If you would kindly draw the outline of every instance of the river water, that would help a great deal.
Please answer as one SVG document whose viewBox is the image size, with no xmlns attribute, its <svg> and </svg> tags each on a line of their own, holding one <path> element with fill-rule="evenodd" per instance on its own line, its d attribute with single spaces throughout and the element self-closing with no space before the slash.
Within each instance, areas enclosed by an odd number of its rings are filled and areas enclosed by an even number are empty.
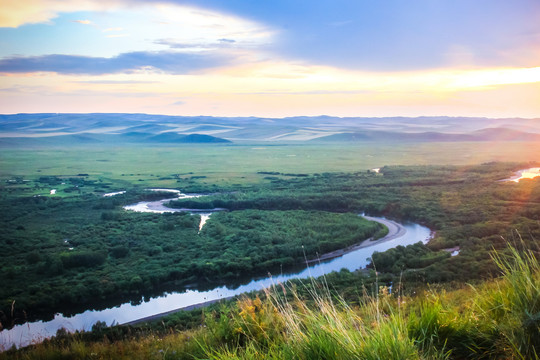
<svg viewBox="0 0 540 360">
<path fill-rule="evenodd" d="M 500 180 L 505 182 L 508 181 L 518 182 L 523 179 L 532 179 L 538 177 L 540 177 L 540 168 L 536 167 L 537 168 L 532 168 L 520 170 L 516 172 L 514 176 L 508 179 Z"/>
<path fill-rule="evenodd" d="M 182 194 L 179 190 L 171 189 L 147 189 L 147 190 L 159 192 L 171 192 L 177 194 L 177 197 L 173 199 L 169 198 L 166 199 L 148 202 L 142 202 L 122 207 L 126 210 L 138 212 L 157 213 L 189 212 L 200 216 L 199 233 L 213 212 L 227 210 L 222 208 L 208 209 L 200 210 L 196 209 L 174 208 L 170 208 L 164 205 L 172 200 L 188 199 L 200 197 L 206 195 L 194 194 Z M 113 196 L 117 194 L 126 193 L 125 192 L 118 192 L 106 194 L 103 196 Z"/>
<path fill-rule="evenodd" d="M 244 293 L 269 287 L 273 284 L 293 279 L 305 279 L 312 276 L 316 277 L 345 268 L 351 271 L 366 267 L 369 263 L 369 259 L 374 252 L 382 252 L 399 245 L 405 246 L 419 242 L 427 243 L 431 237 L 431 230 L 415 223 L 403 224 L 405 232 L 401 231 L 400 235 L 392 239 L 361 248 L 331 260 L 313 265 L 307 266 L 302 271 L 278 274 L 270 277 L 258 278 L 236 288 L 230 288 L 223 286 L 207 291 L 190 290 L 168 293 L 162 296 L 153 298 L 139 304 L 125 303 L 119 306 L 102 310 L 88 310 L 70 317 L 65 317 L 61 314 L 56 314 L 53 320 L 32 322 L 18 325 L 11 329 L 0 332 L 0 350 L 9 348 L 13 345 L 20 347 L 39 342 L 44 339 L 55 335 L 58 329 L 63 328 L 71 332 L 78 330 L 90 330 L 93 324 L 99 321 L 108 323 L 106 325 L 128 323 L 139 319 L 185 307 L 210 301 L 226 298 Z M 389 221 L 382 218 L 369 218 L 373 220 Z"/>
</svg>

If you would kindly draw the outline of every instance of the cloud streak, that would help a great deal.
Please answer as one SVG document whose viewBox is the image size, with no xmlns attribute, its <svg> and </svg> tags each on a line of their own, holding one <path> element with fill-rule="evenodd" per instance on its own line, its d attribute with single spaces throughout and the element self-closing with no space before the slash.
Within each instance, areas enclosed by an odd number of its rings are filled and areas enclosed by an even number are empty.
<svg viewBox="0 0 540 360">
<path fill-rule="evenodd" d="M 17 56 L 0 59 L 0 72 L 7 73 L 51 72 L 70 75 L 100 75 L 118 73 L 131 73 L 142 70 L 163 72 L 173 74 L 187 74 L 197 71 L 225 65 L 232 63 L 232 57 L 224 54 L 213 54 L 166 52 L 128 52 L 111 58 L 53 54 L 49 55 L 22 57 Z"/>
<path fill-rule="evenodd" d="M 75 81 L 75 83 L 84 84 L 95 84 L 108 85 L 112 85 L 143 84 L 152 84 L 159 83 L 159 81 L 155 81 L 133 80 L 86 80 L 84 81 Z"/>
<path fill-rule="evenodd" d="M 128 2 L 127 0 L 111 0 L 106 2 L 86 0 L 67 1 L 57 0 L 1 0 L 2 10 L 0 13 L 0 27 L 9 27 L 16 28 L 22 25 L 28 24 L 47 23 L 58 16 L 59 13 L 65 12 L 88 11 L 101 11 L 111 9 Z"/>
<path fill-rule="evenodd" d="M 216 41 L 198 42 L 179 42 L 173 39 L 158 39 L 153 42 L 154 44 L 167 46 L 171 49 L 180 50 L 178 51 L 187 50 L 210 50 L 232 48 L 250 48 L 246 44 L 238 45 L 236 41 L 232 39 L 220 39 Z"/>
<path fill-rule="evenodd" d="M 89 20 L 72 20 L 72 22 L 79 23 L 79 24 L 88 25 L 92 24 L 93 23 Z"/>
</svg>

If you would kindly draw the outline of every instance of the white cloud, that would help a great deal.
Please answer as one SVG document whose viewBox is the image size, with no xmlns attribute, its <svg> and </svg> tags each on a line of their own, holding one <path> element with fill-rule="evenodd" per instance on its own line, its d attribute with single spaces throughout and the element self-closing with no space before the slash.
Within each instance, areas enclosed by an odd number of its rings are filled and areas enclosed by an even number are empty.
<svg viewBox="0 0 540 360">
<path fill-rule="evenodd" d="M 79 23 L 85 25 L 89 25 L 93 23 L 89 20 L 74 20 L 71 22 Z"/>
<path fill-rule="evenodd" d="M 54 23 L 59 27 L 65 26 L 65 20 L 95 27 L 99 32 L 85 34 L 86 42 L 78 44 L 70 32 L 60 34 L 48 43 L 35 48 L 28 37 L 28 44 L 20 43 L 12 49 L 4 50 L 7 56 L 11 53 L 38 56 L 50 53 L 61 54 L 74 54 L 85 56 L 113 57 L 123 53 L 142 51 L 163 51 L 186 52 L 216 51 L 223 52 L 225 48 L 251 50 L 259 48 L 273 40 L 274 32 L 264 25 L 232 15 L 190 6 L 180 5 L 165 1 L 151 2 L 136 0 L 115 0 L 101 1 L 79 0 L 0 0 L 2 10 L 0 14 L 0 27 L 16 27 L 27 24 L 42 23 Z M 108 40 L 103 42 L 103 33 Z"/>
<path fill-rule="evenodd" d="M 103 1 L 81 0 L 66 1 L 62 0 L 0 0 L 1 9 L 0 16 L 0 27 L 18 27 L 25 24 L 46 23 L 50 22 L 62 13 L 89 11 L 101 12 L 100 17 L 115 26 L 105 28 L 102 32 L 119 31 L 125 30 L 125 26 L 118 26 L 121 19 L 134 26 L 142 28 L 150 37 L 158 31 L 163 33 L 155 39 L 173 36 L 177 42 L 209 40 L 215 42 L 221 39 L 228 39 L 236 41 L 252 41 L 259 42 L 268 40 L 273 34 L 270 30 L 256 23 L 235 16 L 197 8 L 164 2 L 159 3 L 130 0 L 113 0 Z M 93 24 L 89 19 L 73 21 L 82 24 Z M 116 14 L 115 10 L 122 10 L 121 14 Z M 169 36 L 163 36 L 166 30 Z"/>
<path fill-rule="evenodd" d="M 251 21 L 230 15 L 195 8 L 165 4 L 160 4 L 145 11 L 155 21 L 146 30 L 151 34 L 158 29 L 161 34 L 168 34 L 158 39 L 156 43 L 165 38 L 169 44 L 181 44 L 181 47 L 175 47 L 179 50 L 193 48 L 211 48 L 222 47 L 225 43 L 234 45 L 241 48 L 260 46 L 271 42 L 274 35 L 273 31 L 262 25 Z"/>
<path fill-rule="evenodd" d="M 0 5 L 2 9 L 0 13 L 0 27 L 18 27 L 25 24 L 48 23 L 59 15 L 59 13 L 65 13 L 83 11 L 104 11 L 118 8 L 119 5 L 126 4 L 128 1 L 120 0 L 97 1 L 85 0 L 68 1 L 60 0 L 0 0 Z"/>
</svg>

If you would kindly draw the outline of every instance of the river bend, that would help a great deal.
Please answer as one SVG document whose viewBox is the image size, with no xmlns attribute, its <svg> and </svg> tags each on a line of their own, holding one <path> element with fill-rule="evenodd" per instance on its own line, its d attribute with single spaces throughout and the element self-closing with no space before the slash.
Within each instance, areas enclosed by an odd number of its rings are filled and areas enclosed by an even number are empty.
<svg viewBox="0 0 540 360">
<path fill-rule="evenodd" d="M 297 272 L 277 274 L 271 277 L 255 278 L 248 283 L 235 288 L 230 288 L 223 286 L 206 291 L 201 291 L 189 289 L 181 292 L 171 292 L 159 297 L 152 298 L 139 304 L 125 303 L 115 307 L 102 310 L 89 310 L 71 317 L 66 317 L 61 314 L 56 314 L 53 320 L 31 322 L 19 325 L 9 330 L 0 331 L 0 349 L 7 349 L 13 345 L 20 347 L 39 342 L 44 339 L 55 335 L 58 329 L 63 328 L 71 332 L 78 330 L 90 330 L 95 323 L 99 321 L 108 323 L 106 325 L 132 323 L 142 319 L 154 317 L 164 313 L 169 313 L 180 309 L 196 307 L 200 304 L 212 302 L 244 293 L 269 287 L 273 284 L 293 279 L 305 279 L 311 277 L 318 277 L 344 268 L 352 271 L 366 267 L 369 263 L 369 259 L 374 252 L 382 252 L 400 245 L 405 246 L 420 242 L 427 243 L 432 236 L 430 229 L 415 223 L 400 224 L 384 218 L 366 216 L 367 220 L 376 221 L 383 224 L 389 228 L 389 233 L 383 238 L 375 241 L 367 240 L 355 246 L 332 253 L 321 255 L 321 261 L 326 255 L 329 260 L 316 262 L 311 264 L 301 271 Z M 160 200 L 155 202 L 145 203 L 144 206 L 151 212 L 161 212 L 164 201 Z M 138 212 L 142 210 L 142 204 L 138 203 L 130 206 L 139 205 Z M 182 198 L 195 197 L 195 195 L 187 195 Z"/>
</svg>

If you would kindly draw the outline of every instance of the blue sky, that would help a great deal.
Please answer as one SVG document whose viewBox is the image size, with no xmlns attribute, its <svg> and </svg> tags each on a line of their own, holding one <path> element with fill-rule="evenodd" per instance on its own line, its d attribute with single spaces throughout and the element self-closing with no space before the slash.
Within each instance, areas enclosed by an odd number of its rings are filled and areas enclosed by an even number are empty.
<svg viewBox="0 0 540 360">
<path fill-rule="evenodd" d="M 466 63 L 462 65 L 508 65 L 508 61 L 514 65 L 533 66 L 538 64 L 538 58 L 524 56 L 519 59 L 510 59 L 512 52 L 526 53 L 531 45 L 540 46 L 540 2 L 533 0 L 504 1 L 498 0 L 459 0 L 451 1 L 431 0 L 355 1 L 345 0 L 323 1 L 229 1 L 196 1 L 209 7 L 243 16 L 264 23 L 281 32 L 281 37 L 271 48 L 281 55 L 313 62 L 358 69 L 395 70 L 455 65 L 464 50 L 471 53 L 474 63 Z"/>
<path fill-rule="evenodd" d="M 161 1 L 113 0 L 106 2 L 86 0 L 61 1 L 55 0 L 1 0 L 0 37 L 0 112 L 91 112 L 100 111 L 181 114 L 284 116 L 324 114 L 349 116 L 424 115 L 467 115 L 540 117 L 538 101 L 540 95 L 540 2 L 533 0 L 502 1 L 498 0 L 349 1 L 345 0 L 321 1 L 289 0 L 260 1 L 238 0 Z"/>
</svg>

